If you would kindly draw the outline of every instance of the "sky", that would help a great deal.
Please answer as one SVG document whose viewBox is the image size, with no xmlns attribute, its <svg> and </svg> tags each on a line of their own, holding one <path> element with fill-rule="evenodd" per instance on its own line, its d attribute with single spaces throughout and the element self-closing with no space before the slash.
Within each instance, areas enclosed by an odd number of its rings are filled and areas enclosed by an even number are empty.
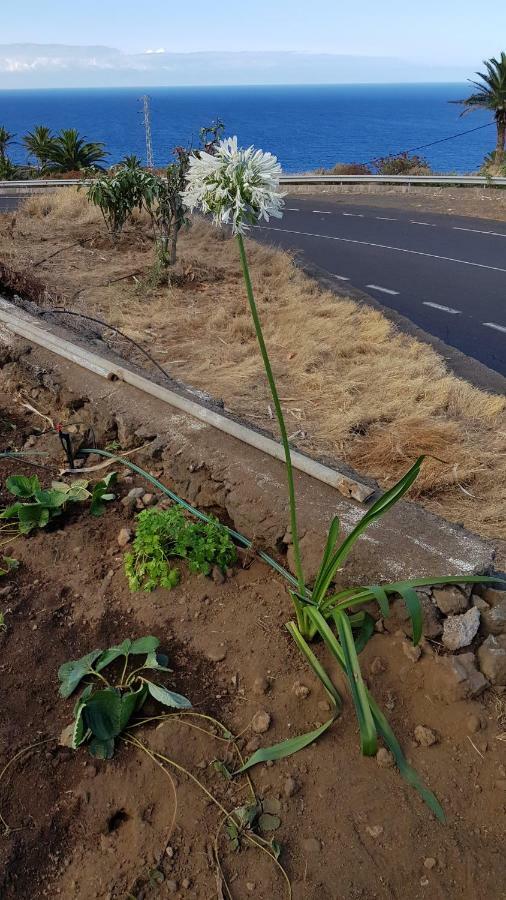
<svg viewBox="0 0 506 900">
<path fill-rule="evenodd" d="M 374 0 L 362 0 L 358 5 L 340 0 L 255 0 L 251 2 L 195 0 L 185 4 L 154 0 L 87 0 L 84 10 L 64 0 L 52 0 L 49 5 L 38 0 L 25 0 L 19 4 L 10 4 L 2 16 L 0 39 L 0 87 L 106 85 L 239 83 L 242 69 L 237 54 L 246 52 L 241 83 L 278 83 L 299 81 L 459 81 L 474 72 L 484 58 L 498 53 L 497 36 L 506 36 L 506 4 L 501 0 L 489 0 L 486 15 L 478 15 L 475 0 L 425 0 L 421 6 L 398 0 L 381 4 Z"/>
</svg>

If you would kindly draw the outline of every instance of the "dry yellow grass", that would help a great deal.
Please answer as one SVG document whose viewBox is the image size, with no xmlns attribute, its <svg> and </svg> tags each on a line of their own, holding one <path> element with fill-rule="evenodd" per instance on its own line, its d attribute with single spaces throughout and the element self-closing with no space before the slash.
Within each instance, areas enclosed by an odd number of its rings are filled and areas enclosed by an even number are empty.
<svg viewBox="0 0 506 900">
<path fill-rule="evenodd" d="M 478 389 L 449 373 L 442 357 L 426 345 L 398 331 L 381 313 L 323 290 L 297 268 L 290 256 L 248 241 L 248 247 L 255 290 L 293 444 L 305 450 L 333 456 L 378 479 L 385 486 L 392 483 L 421 452 L 439 458 L 428 461 L 412 495 L 429 508 L 484 535 L 506 538 L 506 400 Z M 86 252 L 77 249 L 57 256 L 37 271 L 48 283 L 71 296 L 83 288 L 73 306 L 106 319 L 149 346 L 173 376 L 224 400 L 226 407 L 252 420 L 254 424 L 274 430 L 268 390 L 248 312 L 235 242 L 200 220 L 180 240 L 180 269 L 197 273 L 196 281 L 154 289 L 126 281 L 103 287 L 109 277 L 141 267 L 148 272 L 152 256 L 142 217 L 124 235 L 116 250 L 99 236 Z M 10 246 L 11 257 L 24 264 L 35 243 L 50 232 L 57 246 L 80 234 L 98 234 L 99 214 L 87 207 L 84 194 L 65 189 L 48 201 L 41 197 L 30 200 L 18 217 L 20 236 Z M 0 252 L 9 251 L 7 235 L 0 233 Z"/>
</svg>

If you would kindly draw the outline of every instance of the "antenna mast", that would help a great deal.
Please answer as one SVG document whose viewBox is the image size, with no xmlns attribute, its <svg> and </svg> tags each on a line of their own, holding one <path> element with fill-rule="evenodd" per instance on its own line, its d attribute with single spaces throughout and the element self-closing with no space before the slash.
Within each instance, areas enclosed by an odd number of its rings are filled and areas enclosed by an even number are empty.
<svg viewBox="0 0 506 900">
<path fill-rule="evenodd" d="M 153 148 L 152 143 L 151 125 L 150 104 L 150 99 L 148 95 L 143 95 L 141 99 L 143 103 L 143 117 L 145 133 L 146 147 L 146 152 L 147 168 L 151 169 L 154 168 Z"/>
</svg>

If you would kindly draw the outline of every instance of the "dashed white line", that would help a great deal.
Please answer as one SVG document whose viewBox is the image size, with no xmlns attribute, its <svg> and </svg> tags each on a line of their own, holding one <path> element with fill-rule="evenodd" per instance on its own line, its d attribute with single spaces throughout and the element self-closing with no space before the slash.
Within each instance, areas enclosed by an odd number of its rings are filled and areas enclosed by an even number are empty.
<svg viewBox="0 0 506 900">
<path fill-rule="evenodd" d="M 435 227 L 437 226 L 433 223 L 423 222 L 422 221 L 410 220 L 410 224 L 412 224 L 429 227 Z"/>
<path fill-rule="evenodd" d="M 398 221 L 398 219 L 397 218 L 382 216 L 375 216 L 376 220 L 387 221 Z"/>
<path fill-rule="evenodd" d="M 285 211 L 295 211 L 297 212 L 301 210 L 298 208 L 290 208 L 286 207 Z"/>
<path fill-rule="evenodd" d="M 331 211 L 313 210 L 312 211 L 313 213 L 327 215 L 331 215 L 332 213 Z"/>
<path fill-rule="evenodd" d="M 506 327 L 496 324 L 497 323 L 485 322 L 487 323 L 482 323 L 484 326 L 489 327 L 496 330 L 501 332 L 506 333 Z"/>
<path fill-rule="evenodd" d="M 369 284 L 365 286 L 367 287 L 367 288 L 382 292 L 391 295 L 398 295 L 399 293 L 400 292 L 394 290 L 377 285 L 373 284 Z"/>
<path fill-rule="evenodd" d="M 453 230 L 465 231 L 466 232 L 476 233 L 501 237 L 506 238 L 506 233 L 499 233 L 491 231 L 485 230 L 481 230 L 469 228 L 458 226 L 453 226 Z"/>
<path fill-rule="evenodd" d="M 357 217 L 364 218 L 364 214 L 358 214 L 347 212 L 343 212 L 342 215 L 344 216 L 353 217 Z"/>
<path fill-rule="evenodd" d="M 338 275 L 331 273 L 332 275 L 332 277 L 334 277 L 339 280 L 344 281 L 348 281 L 350 280 L 349 277 Z"/>
<path fill-rule="evenodd" d="M 432 302 L 427 301 L 423 301 L 423 305 L 442 311 L 452 314 L 461 314 L 461 311 L 454 308 L 449 307 Z"/>
<path fill-rule="evenodd" d="M 371 242 L 348 238 L 299 231 L 291 229 L 284 229 L 267 226 L 262 226 L 256 225 L 251 227 L 261 230 L 293 234 L 318 238 L 359 245 L 371 246 L 380 249 L 384 249 L 423 257 L 432 258 L 483 269 L 504 273 L 506 274 L 506 268 L 497 267 L 470 261 L 419 251 Z"/>
</svg>

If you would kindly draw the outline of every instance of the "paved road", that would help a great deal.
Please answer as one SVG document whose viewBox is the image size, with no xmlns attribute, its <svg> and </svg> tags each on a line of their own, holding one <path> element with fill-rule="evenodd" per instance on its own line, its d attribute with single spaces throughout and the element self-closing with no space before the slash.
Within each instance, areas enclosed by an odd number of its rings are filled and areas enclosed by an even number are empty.
<svg viewBox="0 0 506 900">
<path fill-rule="evenodd" d="M 344 287 L 349 286 L 359 289 L 400 313 L 424 330 L 506 376 L 506 223 L 384 208 L 380 208 L 381 198 L 377 197 L 377 205 L 368 207 L 341 200 L 292 195 L 287 197 L 284 217 L 256 229 L 255 237 L 283 248 L 300 250 L 307 261 L 327 271 Z M 0 194 L 0 211 L 14 209 L 20 198 Z"/>
<path fill-rule="evenodd" d="M 361 205 L 317 197 L 307 198 L 293 195 L 287 197 L 284 217 L 256 229 L 254 236 L 283 248 L 301 250 L 304 259 L 327 271 L 344 287 L 349 285 L 374 297 L 383 304 L 397 311 L 426 331 L 506 376 L 506 222 L 464 218 Z"/>
</svg>

